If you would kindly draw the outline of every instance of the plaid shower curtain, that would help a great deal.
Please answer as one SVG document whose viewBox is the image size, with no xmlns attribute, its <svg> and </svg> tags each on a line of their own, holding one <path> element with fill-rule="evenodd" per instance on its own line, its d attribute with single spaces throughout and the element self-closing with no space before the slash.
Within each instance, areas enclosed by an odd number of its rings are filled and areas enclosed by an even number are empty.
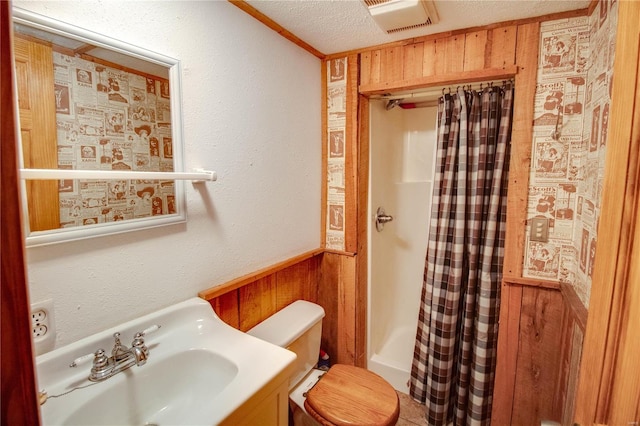
<svg viewBox="0 0 640 426">
<path fill-rule="evenodd" d="M 420 312 L 410 382 L 410 395 L 426 405 L 426 417 L 430 425 L 490 424 L 495 363 L 506 214 L 506 200 L 513 100 L 513 88 L 510 82 L 500 87 L 487 87 L 482 92 L 458 89 L 457 93 L 444 95 L 438 103 L 438 142 L 429 237 Z"/>
</svg>

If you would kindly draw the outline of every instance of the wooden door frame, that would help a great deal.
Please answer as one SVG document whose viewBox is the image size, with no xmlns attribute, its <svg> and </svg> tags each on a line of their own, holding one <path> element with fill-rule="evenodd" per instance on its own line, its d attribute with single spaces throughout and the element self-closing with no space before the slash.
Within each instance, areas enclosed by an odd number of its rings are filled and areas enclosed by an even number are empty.
<svg viewBox="0 0 640 426">
<path fill-rule="evenodd" d="M 39 407 L 37 401 L 34 359 L 32 348 L 28 293 L 22 229 L 21 196 L 18 173 L 18 135 L 17 116 L 14 87 L 15 72 L 13 67 L 5 64 L 13 64 L 13 33 L 11 2 L 0 1 L 0 39 L 2 64 L 0 82 L 1 89 L 0 104 L 3 105 L 1 126 L 2 142 L 0 159 L 2 178 L 2 185 L 0 185 L 2 266 L 1 271 L 1 340 L 2 350 L 1 361 L 2 411 L 0 423 L 34 425 L 39 423 Z"/>
<path fill-rule="evenodd" d="M 615 377 L 620 360 L 618 350 L 626 328 L 632 322 L 625 314 L 632 303 L 640 303 L 640 300 L 631 300 L 628 296 L 632 285 L 638 285 L 638 281 L 634 281 L 631 255 L 634 249 L 634 227 L 640 226 L 640 212 L 636 209 L 640 199 L 640 105 L 640 32 L 636 24 L 640 19 L 640 3 L 622 0 L 619 4 L 618 22 L 609 132 L 606 157 L 602 204 L 598 234 L 598 245 L 592 282 L 590 305 L 580 370 L 575 419 L 579 424 L 610 423 L 615 424 L 619 411 L 612 408 L 616 402 L 611 399 L 621 377 Z"/>
</svg>

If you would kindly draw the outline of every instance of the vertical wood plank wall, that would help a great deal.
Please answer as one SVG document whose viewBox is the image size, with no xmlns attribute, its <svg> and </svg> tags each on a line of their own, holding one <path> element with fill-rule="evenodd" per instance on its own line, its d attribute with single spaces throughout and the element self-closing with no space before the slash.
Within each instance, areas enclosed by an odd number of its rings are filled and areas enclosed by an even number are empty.
<svg viewBox="0 0 640 426">
<path fill-rule="evenodd" d="M 306 300 L 316 303 L 318 298 L 319 265 L 322 254 L 314 254 L 309 257 L 305 256 L 299 260 L 294 260 L 284 267 L 273 266 L 251 276 L 244 278 L 240 286 L 228 290 L 224 288 L 227 284 L 200 292 L 199 296 L 208 301 L 221 319 L 233 327 L 242 331 L 246 331 L 282 308 L 297 300 Z"/>
<path fill-rule="evenodd" d="M 354 299 L 355 287 L 351 277 L 355 276 L 355 257 L 326 252 L 320 248 L 224 284 L 200 292 L 198 296 L 208 301 L 222 320 L 233 327 L 245 332 L 271 315 L 297 300 L 305 300 L 317 303 L 325 309 L 322 334 L 322 348 L 328 352 L 332 362 L 354 365 L 357 357 L 355 332 L 357 317 L 355 306 L 343 302 Z"/>
</svg>

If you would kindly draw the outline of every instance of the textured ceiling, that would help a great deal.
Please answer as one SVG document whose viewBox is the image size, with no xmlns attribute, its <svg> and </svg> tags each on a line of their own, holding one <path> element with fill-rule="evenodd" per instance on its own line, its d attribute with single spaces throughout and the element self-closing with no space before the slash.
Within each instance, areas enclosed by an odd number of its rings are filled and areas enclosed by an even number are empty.
<svg viewBox="0 0 640 426">
<path fill-rule="evenodd" d="M 363 1 L 359 0 L 250 0 L 246 2 L 322 53 L 329 54 L 358 49 L 425 35 L 513 20 L 584 8 L 588 7 L 590 0 L 435 0 L 435 5 L 440 19 L 439 23 L 427 27 L 399 32 L 391 35 L 379 28 L 369 14 Z"/>
</svg>

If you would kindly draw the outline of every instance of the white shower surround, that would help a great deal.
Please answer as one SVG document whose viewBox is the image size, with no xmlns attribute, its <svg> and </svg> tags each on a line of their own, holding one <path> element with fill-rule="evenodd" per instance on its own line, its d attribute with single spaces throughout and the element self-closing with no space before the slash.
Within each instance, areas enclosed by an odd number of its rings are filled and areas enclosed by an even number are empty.
<svg viewBox="0 0 640 426">
<path fill-rule="evenodd" d="M 394 217 L 393 221 L 386 224 L 383 232 L 377 232 L 373 223 L 369 230 L 369 268 L 367 340 L 367 368 L 385 378 L 396 390 L 407 393 L 415 340 L 427 244 L 436 141 L 436 107 L 403 110 L 399 107 L 386 111 L 384 101 L 372 101 L 371 105 L 370 194 L 369 212 L 372 219 L 379 205 L 385 207 L 386 213 Z"/>
<path fill-rule="evenodd" d="M 320 246 L 321 176 L 321 61 L 282 37 L 226 1 L 35 1 L 15 0 L 15 6 L 100 33 L 181 60 L 182 70 L 185 169 L 206 168 L 218 171 L 218 181 L 197 186 L 186 185 L 188 220 L 186 224 L 28 249 L 27 255 L 30 298 L 32 302 L 53 299 L 57 331 L 56 348 L 112 326 L 195 296 L 199 291 Z"/>
</svg>

